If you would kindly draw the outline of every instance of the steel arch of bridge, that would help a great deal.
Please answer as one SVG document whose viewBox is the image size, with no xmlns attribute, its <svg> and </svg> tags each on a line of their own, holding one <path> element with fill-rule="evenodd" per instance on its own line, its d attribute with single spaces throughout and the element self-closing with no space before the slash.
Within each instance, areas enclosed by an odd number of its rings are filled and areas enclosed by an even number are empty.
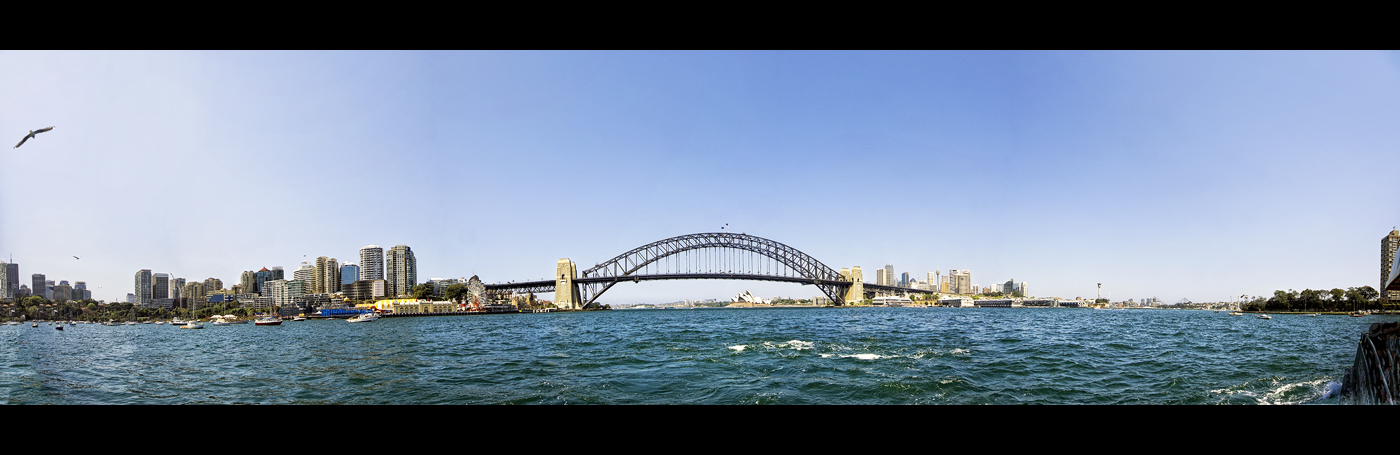
<svg viewBox="0 0 1400 455">
<path fill-rule="evenodd" d="M 799 250 L 775 241 L 751 235 L 720 232 L 691 234 L 664 239 L 638 247 L 584 271 L 575 281 L 581 288 L 581 299 L 585 306 L 591 306 L 598 297 L 619 282 L 659 279 L 739 279 L 792 282 L 815 285 L 836 305 L 844 303 L 846 293 L 852 283 L 838 272 Z M 666 273 L 650 273 L 650 268 L 660 272 L 659 265 L 665 263 Z"/>
</svg>

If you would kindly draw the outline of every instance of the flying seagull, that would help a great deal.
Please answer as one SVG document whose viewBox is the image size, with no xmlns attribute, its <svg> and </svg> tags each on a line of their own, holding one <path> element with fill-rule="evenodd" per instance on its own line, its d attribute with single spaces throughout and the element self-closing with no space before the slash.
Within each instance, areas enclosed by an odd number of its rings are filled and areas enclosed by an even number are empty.
<svg viewBox="0 0 1400 455">
<path fill-rule="evenodd" d="M 28 134 L 14 147 L 17 148 L 29 139 L 34 138 L 36 134 L 49 131 L 55 128 L 51 126 L 49 127 L 37 130 L 30 130 Z"/>
<path fill-rule="evenodd" d="M 81 259 L 77 256 L 71 256 L 75 258 L 75 260 L 79 260 Z"/>
</svg>

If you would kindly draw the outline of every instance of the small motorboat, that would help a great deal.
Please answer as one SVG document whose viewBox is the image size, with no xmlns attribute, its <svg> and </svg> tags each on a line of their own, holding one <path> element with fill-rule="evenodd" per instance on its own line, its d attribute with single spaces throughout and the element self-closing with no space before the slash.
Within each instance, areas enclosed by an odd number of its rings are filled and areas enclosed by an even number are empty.
<svg viewBox="0 0 1400 455">
<path fill-rule="evenodd" d="M 1257 319 L 1272 319 L 1272 317 L 1266 314 L 1261 314 L 1256 316 Z"/>
<path fill-rule="evenodd" d="M 269 317 L 258 318 L 254 323 L 259 326 L 280 326 L 283 321 L 279 318 L 268 316 Z"/>
<path fill-rule="evenodd" d="M 60 324 L 55 327 L 55 330 L 59 330 L 60 331 L 64 330 L 64 328 L 62 324 Z"/>
<path fill-rule="evenodd" d="M 179 328 L 184 329 L 203 329 L 205 325 L 192 321 L 180 326 Z"/>
<path fill-rule="evenodd" d="M 348 318 L 347 322 L 369 322 L 377 320 L 381 317 L 375 312 L 373 311 L 369 311 L 349 319 Z"/>
</svg>

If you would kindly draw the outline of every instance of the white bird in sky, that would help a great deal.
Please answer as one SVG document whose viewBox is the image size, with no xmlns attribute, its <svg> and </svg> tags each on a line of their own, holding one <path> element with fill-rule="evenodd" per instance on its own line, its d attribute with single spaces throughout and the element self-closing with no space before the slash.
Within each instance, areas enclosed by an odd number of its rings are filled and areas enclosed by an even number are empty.
<svg viewBox="0 0 1400 455">
<path fill-rule="evenodd" d="M 29 133 L 13 148 L 17 148 L 31 138 L 35 138 L 36 134 L 49 131 L 55 128 L 51 126 L 49 127 L 37 130 L 30 130 Z"/>
</svg>

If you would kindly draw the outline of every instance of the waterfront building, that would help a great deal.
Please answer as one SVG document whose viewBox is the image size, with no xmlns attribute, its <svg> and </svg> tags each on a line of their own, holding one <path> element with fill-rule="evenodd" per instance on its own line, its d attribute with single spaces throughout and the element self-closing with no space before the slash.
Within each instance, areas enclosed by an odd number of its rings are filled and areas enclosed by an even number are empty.
<svg viewBox="0 0 1400 455">
<path fill-rule="evenodd" d="M 153 273 L 151 282 L 152 290 L 151 299 L 161 299 L 172 298 L 169 291 L 170 281 L 170 276 L 166 273 Z"/>
<path fill-rule="evenodd" d="M 379 310 L 394 313 L 443 313 L 461 311 L 461 305 L 448 301 L 432 301 L 412 299 L 385 299 L 374 302 L 373 307 Z"/>
<path fill-rule="evenodd" d="M 389 250 L 385 257 L 384 266 L 388 288 L 387 292 L 391 296 L 407 295 L 416 284 L 416 259 L 411 249 L 405 245 L 396 245 Z"/>
<path fill-rule="evenodd" d="M 293 306 L 300 301 L 305 293 L 306 286 L 306 282 L 301 280 L 275 280 L 264 283 L 265 289 L 268 292 L 263 295 L 271 298 L 272 305 L 283 307 Z"/>
<path fill-rule="evenodd" d="M 1394 301 L 1400 301 L 1400 291 L 1386 291 L 1392 267 L 1397 249 L 1400 248 L 1400 230 L 1392 230 L 1388 235 L 1382 238 L 1381 243 L 1381 269 L 1380 286 L 1376 288 L 1380 292 L 1382 304 Z"/>
<path fill-rule="evenodd" d="M 341 282 L 340 280 L 342 291 L 344 286 L 359 280 L 360 270 L 359 266 L 353 262 L 343 262 L 340 267 Z"/>
<path fill-rule="evenodd" d="M 379 245 L 369 245 L 359 249 L 360 272 L 358 280 L 368 281 L 384 279 L 384 251 Z"/>
<path fill-rule="evenodd" d="M 136 305 L 144 307 L 149 305 L 153 296 L 152 291 L 152 277 L 151 270 L 147 269 L 142 269 L 136 273 L 134 283 L 134 293 L 136 296 Z"/>
<path fill-rule="evenodd" d="M 386 297 L 387 282 L 381 279 L 379 280 L 361 280 L 345 285 L 342 290 L 345 299 L 353 301 L 364 301 L 373 300 Z"/>
</svg>

